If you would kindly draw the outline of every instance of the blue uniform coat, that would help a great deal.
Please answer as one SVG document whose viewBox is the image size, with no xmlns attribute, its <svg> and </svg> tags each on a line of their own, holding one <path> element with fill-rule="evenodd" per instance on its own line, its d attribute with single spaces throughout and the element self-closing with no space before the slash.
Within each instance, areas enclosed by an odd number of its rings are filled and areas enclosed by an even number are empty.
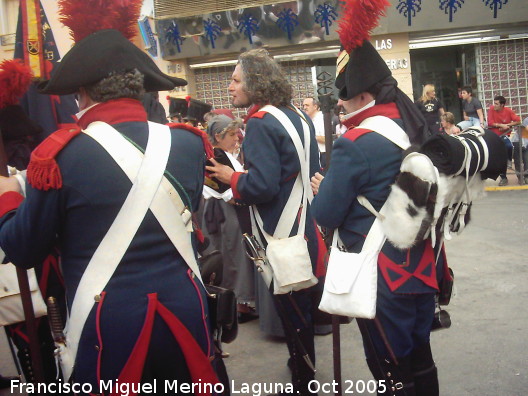
<svg viewBox="0 0 528 396">
<path fill-rule="evenodd" d="M 149 211 L 114 274 L 104 290 L 101 301 L 94 305 L 81 335 L 74 374 L 75 381 L 95 384 L 97 380 L 116 380 L 130 357 L 145 322 L 149 302 L 156 300 L 181 322 L 197 342 L 196 353 L 208 356 L 212 354 L 204 289 L 192 273 L 151 212 Z M 58 246 L 61 252 L 61 266 L 66 288 L 68 308 L 71 308 L 76 289 L 89 261 L 120 209 L 131 187 L 131 182 L 106 151 L 89 136 L 80 133 L 55 156 L 62 178 L 62 187 L 45 191 L 27 185 L 27 197 L 15 211 L 8 212 L 0 220 L 0 244 L 11 261 L 20 267 L 29 268 L 40 264 L 54 246 Z M 201 137 L 182 129 L 172 128 L 172 145 L 166 170 L 180 183 L 178 189 L 185 203 L 194 209 L 198 207 L 203 185 L 205 160 L 204 147 Z M 135 363 L 144 364 L 142 375 L 144 380 L 165 377 L 189 381 L 190 374 L 179 344 L 167 326 L 167 320 L 156 314 L 151 337 L 144 334 L 140 342 L 148 344 L 148 353 L 142 359 L 134 358 Z M 144 149 L 147 141 L 146 114 L 140 102 L 130 99 L 119 99 L 96 105 L 81 116 L 79 124 L 83 129 L 96 120 L 109 123 L 127 138 Z M 1 196 L 0 207 L 6 209 L 4 196 Z"/>
</svg>

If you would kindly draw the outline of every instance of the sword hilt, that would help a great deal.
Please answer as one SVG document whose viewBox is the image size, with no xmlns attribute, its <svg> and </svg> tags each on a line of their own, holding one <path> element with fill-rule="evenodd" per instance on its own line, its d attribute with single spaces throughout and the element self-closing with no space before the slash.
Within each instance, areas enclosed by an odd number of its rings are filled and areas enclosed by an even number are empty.
<svg viewBox="0 0 528 396">
<path fill-rule="evenodd" d="M 48 297 L 46 301 L 47 307 L 48 317 L 53 338 L 56 343 L 65 344 L 65 336 L 63 332 L 63 325 L 61 316 L 60 311 L 56 297 Z"/>
</svg>

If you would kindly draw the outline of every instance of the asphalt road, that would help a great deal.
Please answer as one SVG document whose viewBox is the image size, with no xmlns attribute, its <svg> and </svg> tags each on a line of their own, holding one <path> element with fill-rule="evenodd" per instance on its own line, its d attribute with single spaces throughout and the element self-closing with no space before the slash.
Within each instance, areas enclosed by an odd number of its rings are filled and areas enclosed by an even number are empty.
<svg viewBox="0 0 528 396">
<path fill-rule="evenodd" d="M 527 340 L 528 314 L 526 307 L 528 300 L 528 190 L 488 192 L 487 196 L 474 204 L 471 223 L 461 235 L 446 243 L 448 260 L 455 273 L 456 294 L 448 308 L 452 322 L 451 328 L 434 332 L 432 336 L 432 346 L 439 373 L 441 396 L 524 396 L 528 394 L 528 344 Z M 287 354 L 285 345 L 281 340 L 268 338 L 260 333 L 257 321 L 241 324 L 237 341 L 224 347 L 231 355 L 225 362 L 238 395 L 258 394 L 259 390 L 265 396 L 264 384 L 288 382 L 289 374 L 286 364 Z M 355 386 L 372 379 L 364 361 L 359 332 L 356 324 L 341 325 L 342 341 L 342 379 L 353 394 L 368 394 Z M 332 335 L 316 337 L 318 373 L 316 377 L 320 384 L 328 384 L 333 380 L 332 357 Z M 4 375 L 16 374 L 9 351 L 2 337 L 0 341 L 0 372 Z M 10 395 L 10 391 L 0 391 L 0 396 Z M 244 384 L 250 388 L 248 393 Z"/>
</svg>

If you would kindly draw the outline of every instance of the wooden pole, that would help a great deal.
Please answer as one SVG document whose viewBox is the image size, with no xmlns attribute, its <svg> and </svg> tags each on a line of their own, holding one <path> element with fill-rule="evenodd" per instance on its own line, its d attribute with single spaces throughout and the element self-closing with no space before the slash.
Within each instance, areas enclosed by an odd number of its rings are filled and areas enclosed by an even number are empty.
<svg viewBox="0 0 528 396">
<path fill-rule="evenodd" d="M 33 377 L 35 383 L 44 382 L 44 378 L 41 354 L 40 345 L 38 337 L 37 326 L 36 322 L 27 272 L 26 270 L 18 267 L 16 267 L 18 281 L 23 307 L 28 338 L 29 338 L 29 345 L 31 356 L 32 367 L 34 376 Z M 4 147 L 3 140 L 0 135 L 0 176 L 8 177 L 7 158 Z"/>
</svg>

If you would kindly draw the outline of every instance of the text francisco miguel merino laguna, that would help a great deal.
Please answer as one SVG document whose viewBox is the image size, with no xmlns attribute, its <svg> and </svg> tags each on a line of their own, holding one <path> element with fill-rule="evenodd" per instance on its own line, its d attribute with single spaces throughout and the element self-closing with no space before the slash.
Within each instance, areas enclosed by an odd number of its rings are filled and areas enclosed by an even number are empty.
<svg viewBox="0 0 528 396">
<path fill-rule="evenodd" d="M 31 394 L 64 394 L 72 392 L 76 394 L 108 394 L 112 393 L 122 396 L 127 396 L 135 394 L 158 394 L 159 389 L 161 393 L 170 394 L 208 394 L 220 394 L 224 392 L 224 385 L 221 383 L 208 383 L 199 381 L 194 383 L 181 383 L 176 380 L 164 380 L 162 384 L 155 379 L 151 382 L 147 383 L 138 383 L 120 382 L 117 380 L 99 381 L 99 389 L 95 386 L 89 383 L 65 383 L 60 380 L 55 383 L 23 383 L 18 380 L 11 381 L 11 393 L 17 392 Z M 254 396 L 260 396 L 272 393 L 294 393 L 293 386 L 291 383 L 281 384 L 283 383 L 246 383 L 236 384 L 232 379 L 230 388 L 232 394 L 251 394 Z"/>
</svg>

